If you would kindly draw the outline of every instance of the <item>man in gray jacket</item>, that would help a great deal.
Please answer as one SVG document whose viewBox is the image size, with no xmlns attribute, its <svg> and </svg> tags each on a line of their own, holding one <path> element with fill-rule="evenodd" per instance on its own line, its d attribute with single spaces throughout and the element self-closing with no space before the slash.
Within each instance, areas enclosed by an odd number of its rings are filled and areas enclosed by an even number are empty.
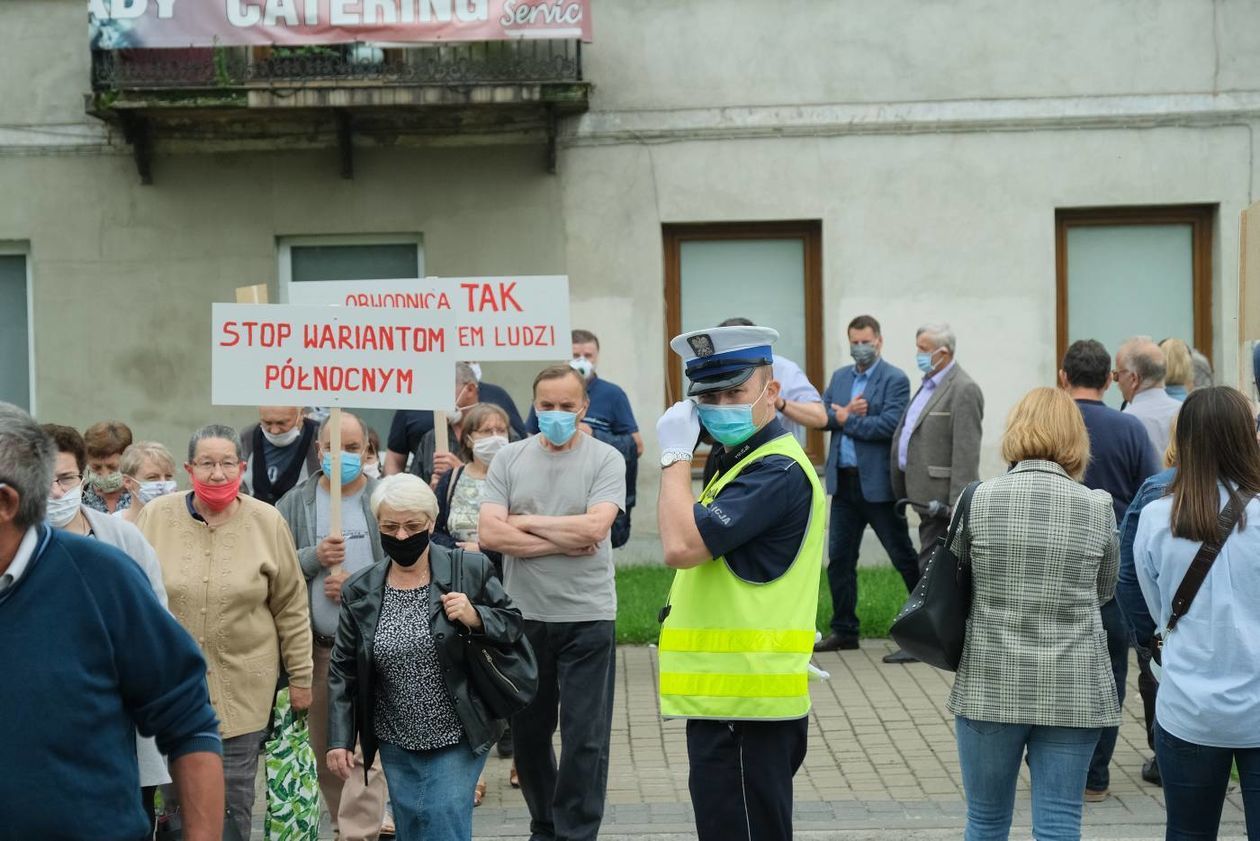
<svg viewBox="0 0 1260 841">
<path fill-rule="evenodd" d="M 916 332 L 917 366 L 924 376 L 893 436 L 890 464 L 893 488 L 898 498 L 909 498 L 919 514 L 920 569 L 926 564 L 937 539 L 946 533 L 953 505 L 966 485 L 978 479 L 984 400 L 980 388 L 955 361 L 956 337 L 947 324 L 927 324 Z"/>
<path fill-rule="evenodd" d="M 334 826 L 344 841 L 376 841 L 384 814 L 386 787 L 379 765 L 370 772 L 366 786 L 362 775 L 353 774 L 344 782 L 327 768 L 323 759 L 328 747 L 328 681 L 329 659 L 337 627 L 342 583 L 352 574 L 385 559 L 375 519 L 368 504 L 377 482 L 362 473 L 362 458 L 367 446 L 366 428 L 356 415 L 342 412 L 341 499 L 341 534 L 332 534 L 330 528 L 331 486 L 328 474 L 331 468 L 330 429 L 327 420 L 319 429 L 318 446 L 321 468 L 286 494 L 276 505 L 290 528 L 310 593 L 314 670 L 311 707 L 308 718 L 311 740 L 319 771 L 319 786 Z"/>
</svg>

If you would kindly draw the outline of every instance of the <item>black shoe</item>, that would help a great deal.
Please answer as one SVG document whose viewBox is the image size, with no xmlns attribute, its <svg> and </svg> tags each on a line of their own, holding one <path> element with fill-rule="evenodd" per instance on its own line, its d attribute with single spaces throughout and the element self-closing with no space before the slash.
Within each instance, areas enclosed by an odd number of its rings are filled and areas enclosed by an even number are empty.
<svg viewBox="0 0 1260 841">
<path fill-rule="evenodd" d="M 1144 781 L 1162 787 L 1162 779 L 1158 763 L 1156 757 L 1153 756 L 1144 762 L 1141 771 L 1141 776 Z"/>
<path fill-rule="evenodd" d="M 842 650 L 855 650 L 859 649 L 859 639 L 855 636 L 843 636 L 833 633 L 814 644 L 814 652 L 824 652 Z"/>
<path fill-rule="evenodd" d="M 882 662 L 888 664 L 906 664 L 919 662 L 918 659 L 909 654 L 903 650 L 899 649 L 886 655 L 882 658 Z"/>
</svg>

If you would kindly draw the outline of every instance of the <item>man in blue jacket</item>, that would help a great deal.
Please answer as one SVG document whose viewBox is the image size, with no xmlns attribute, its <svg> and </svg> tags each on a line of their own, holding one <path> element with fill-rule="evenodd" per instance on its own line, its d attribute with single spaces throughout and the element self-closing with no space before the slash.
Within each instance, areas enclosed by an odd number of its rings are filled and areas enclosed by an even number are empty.
<svg viewBox="0 0 1260 841">
<path fill-rule="evenodd" d="M 863 314 L 848 325 L 848 337 L 853 363 L 834 372 L 822 399 L 828 411 L 826 429 L 832 431 L 825 475 L 827 492 L 832 495 L 829 541 L 828 581 L 833 601 L 832 632 L 815 646 L 816 651 L 858 649 L 859 625 L 857 614 L 857 564 L 862 537 L 869 523 L 910 592 L 920 578 L 917 555 L 909 535 L 907 522 L 896 514 L 889 464 L 893 434 L 909 402 L 909 381 L 905 373 L 881 358 L 882 337 L 878 320 Z M 899 650 L 883 658 L 888 663 L 913 662 L 913 658 Z"/>
<path fill-rule="evenodd" d="M 0 776 L 0 841 L 52 838 L 136 841 L 151 832 L 142 801 L 134 733 L 155 737 L 180 795 L 185 841 L 220 839 L 224 824 L 224 784 L 218 723 L 209 701 L 204 661 L 195 642 L 160 604 L 139 565 L 119 550 L 95 539 L 48 528 L 44 521 L 51 486 L 70 477 L 52 476 L 56 446 L 28 414 L 9 403 L 0 403 L 0 646 L 0 718 L 6 735 L 0 742 L 0 764 L 9 771 Z"/>
</svg>

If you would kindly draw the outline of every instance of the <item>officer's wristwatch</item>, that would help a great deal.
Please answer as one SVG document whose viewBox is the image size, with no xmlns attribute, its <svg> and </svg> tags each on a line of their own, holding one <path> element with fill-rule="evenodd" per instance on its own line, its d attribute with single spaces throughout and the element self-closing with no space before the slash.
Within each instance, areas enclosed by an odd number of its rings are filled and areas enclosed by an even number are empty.
<svg viewBox="0 0 1260 841">
<path fill-rule="evenodd" d="M 662 454 L 661 461 L 661 467 L 665 468 L 677 462 L 682 461 L 690 462 L 693 458 L 693 453 L 685 450 L 667 450 Z"/>
</svg>

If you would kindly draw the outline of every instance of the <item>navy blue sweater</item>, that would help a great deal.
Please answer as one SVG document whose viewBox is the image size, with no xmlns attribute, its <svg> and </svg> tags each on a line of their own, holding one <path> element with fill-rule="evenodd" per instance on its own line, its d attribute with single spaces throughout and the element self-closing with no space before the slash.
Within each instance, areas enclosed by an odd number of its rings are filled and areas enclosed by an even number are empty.
<svg viewBox="0 0 1260 841">
<path fill-rule="evenodd" d="M 7 769 L 0 777 L 0 840 L 46 838 L 137 839 L 145 836 L 149 824 L 141 806 L 135 732 L 156 737 L 158 748 L 172 760 L 195 751 L 221 752 L 218 723 L 209 700 L 204 661 L 195 642 L 161 606 L 139 566 L 121 551 L 104 543 L 41 527 L 39 547 L 23 574 L 0 598 L 0 767 Z"/>
<path fill-rule="evenodd" d="M 1135 417 L 1111 408 L 1098 401 L 1079 399 L 1076 402 L 1082 414 L 1090 438 L 1091 458 L 1082 483 L 1088 488 L 1105 490 L 1111 493 L 1117 524 L 1121 522 L 1132 500 L 1146 479 L 1162 470 L 1161 454 L 1157 454 L 1142 423 Z"/>
</svg>

